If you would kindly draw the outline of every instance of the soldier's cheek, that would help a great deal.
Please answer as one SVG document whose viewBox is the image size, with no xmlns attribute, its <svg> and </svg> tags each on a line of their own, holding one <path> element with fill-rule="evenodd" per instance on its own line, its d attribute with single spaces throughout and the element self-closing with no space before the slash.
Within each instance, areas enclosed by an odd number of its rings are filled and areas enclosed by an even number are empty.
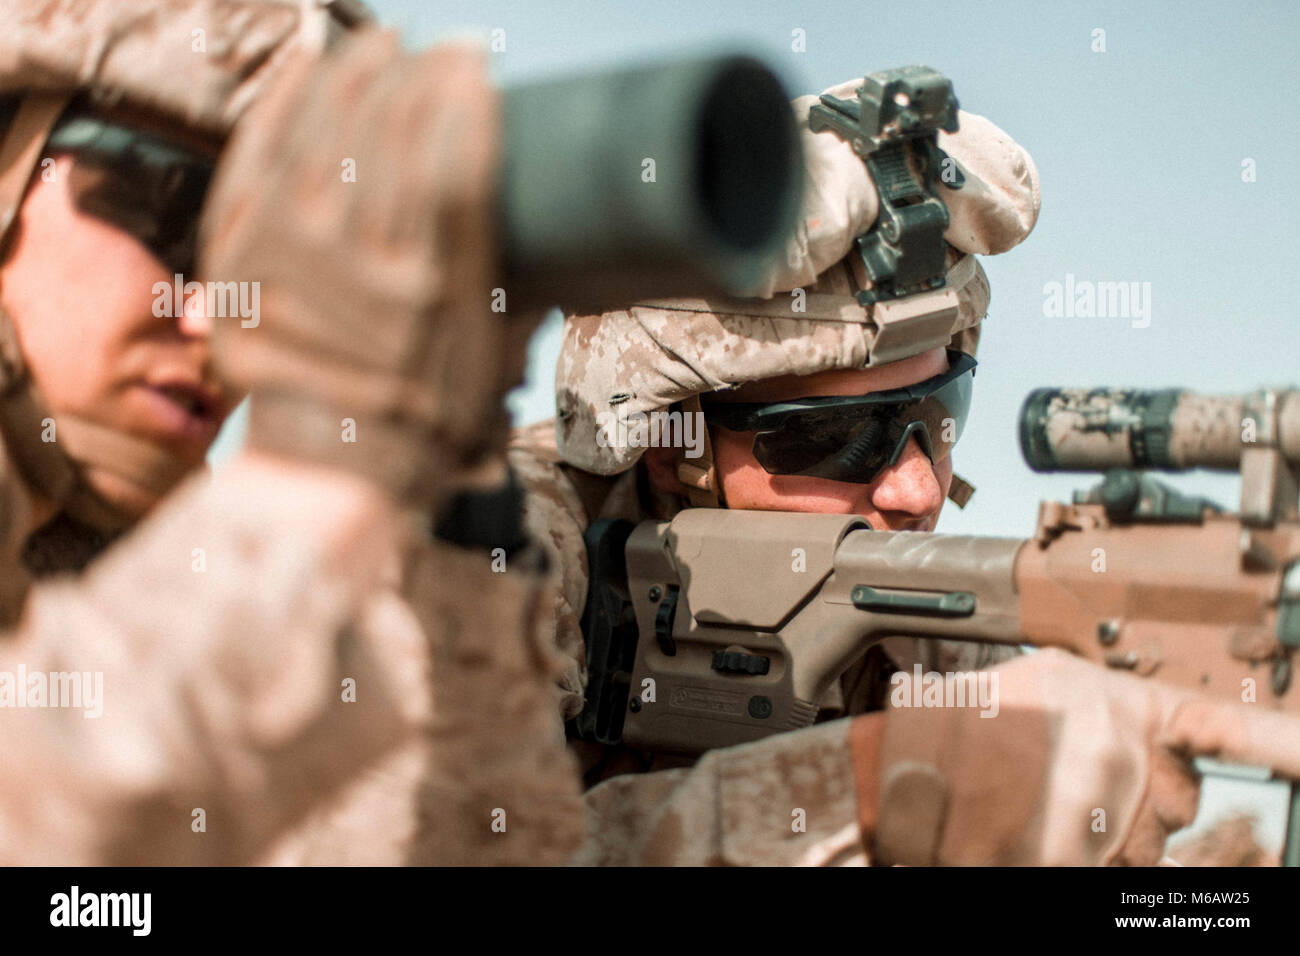
<svg viewBox="0 0 1300 956">
<path fill-rule="evenodd" d="M 756 464 L 735 469 L 720 476 L 725 501 L 729 508 L 741 510 L 759 510 L 835 514 L 861 514 L 870 520 L 876 513 L 870 502 L 869 486 L 808 477 L 771 475 Z"/>
<path fill-rule="evenodd" d="M 726 505 L 731 509 L 746 510 L 787 511 L 809 513 L 849 514 L 858 513 L 870 518 L 865 509 L 870 509 L 869 486 L 804 476 L 771 475 L 762 467 L 752 453 L 753 433 L 736 433 L 714 428 L 711 432 L 716 470 Z"/>
</svg>

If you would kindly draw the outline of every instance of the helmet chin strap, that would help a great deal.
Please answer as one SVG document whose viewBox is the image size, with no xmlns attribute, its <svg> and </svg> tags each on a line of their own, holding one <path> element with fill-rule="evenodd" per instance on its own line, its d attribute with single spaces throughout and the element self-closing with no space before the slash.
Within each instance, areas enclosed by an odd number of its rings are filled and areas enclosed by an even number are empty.
<svg viewBox="0 0 1300 956">
<path fill-rule="evenodd" d="M 702 456 L 690 461 L 684 456 L 677 461 L 676 472 L 678 479 L 689 488 L 690 504 L 695 507 L 725 507 L 718 480 L 708 428 L 705 423 L 699 395 L 682 400 L 683 430 L 688 416 L 702 428 Z"/>
<path fill-rule="evenodd" d="M 110 530 L 132 524 L 136 517 L 111 505 L 92 489 L 84 479 L 87 469 L 93 468 L 109 473 L 130 483 L 156 500 L 165 496 L 195 467 L 147 440 L 74 416 L 60 415 L 57 426 L 70 458 L 83 478 L 65 501 L 65 507 L 72 516 L 95 527 Z"/>
<path fill-rule="evenodd" d="M 60 415 L 56 421 L 40 395 L 21 350 L 16 327 L 6 311 L 0 307 L 0 431 L 14 463 L 29 485 L 79 520 L 108 532 L 130 525 L 136 518 L 104 500 L 84 480 L 85 468 L 95 468 L 115 475 L 156 497 L 162 497 L 192 468 L 170 453 L 146 441 L 73 416 Z M 65 94 L 30 94 L 24 98 L 0 147 L 0 251 L 4 246 L 48 137 L 69 99 Z M 54 422 L 52 435 L 47 427 Z"/>
<path fill-rule="evenodd" d="M 947 497 L 959 508 L 964 509 L 971 497 L 975 492 L 975 486 L 954 472 Z"/>
<path fill-rule="evenodd" d="M 154 498 L 162 498 L 192 470 L 193 466 L 149 441 L 72 415 L 51 415 L 22 357 L 12 319 L 0 308 L 0 428 L 8 451 L 29 486 L 82 522 L 108 532 L 132 525 L 138 516 L 119 509 L 97 493 L 85 480 L 86 469 L 94 468 L 123 479 Z"/>
</svg>

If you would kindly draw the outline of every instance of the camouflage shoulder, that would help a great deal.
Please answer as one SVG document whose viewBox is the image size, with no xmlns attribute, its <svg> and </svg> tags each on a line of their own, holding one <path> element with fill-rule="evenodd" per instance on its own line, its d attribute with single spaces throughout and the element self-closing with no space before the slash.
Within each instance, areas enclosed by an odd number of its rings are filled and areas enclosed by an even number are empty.
<svg viewBox="0 0 1300 956">
<path fill-rule="evenodd" d="M 585 679 L 585 649 L 580 622 L 586 599 L 588 567 L 583 535 L 587 525 L 586 512 L 579 494 L 567 476 L 555 445 L 554 422 L 548 421 L 514 430 L 507 451 L 508 461 L 525 491 L 524 522 L 528 535 L 547 553 L 555 579 L 552 607 L 539 626 L 553 636 L 554 645 L 569 661 L 560 679 L 561 709 L 566 720 L 581 710 Z"/>
<path fill-rule="evenodd" d="M 585 549 L 581 549 L 581 537 L 587 523 L 586 510 L 575 486 L 568 476 L 555 444 L 554 421 L 550 420 L 513 430 L 507 452 L 508 463 L 524 488 L 526 516 L 553 519 L 557 522 L 553 527 L 550 521 L 538 525 L 536 539 L 550 550 L 558 550 L 556 557 L 566 574 L 576 573 L 579 568 L 584 579 L 586 572 Z M 576 528 L 579 556 L 566 536 Z"/>
</svg>

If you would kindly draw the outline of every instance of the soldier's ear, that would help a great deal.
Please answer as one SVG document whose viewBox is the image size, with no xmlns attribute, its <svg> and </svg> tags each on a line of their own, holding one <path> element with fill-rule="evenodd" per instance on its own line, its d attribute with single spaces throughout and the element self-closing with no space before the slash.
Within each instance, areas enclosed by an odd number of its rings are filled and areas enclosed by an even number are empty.
<svg viewBox="0 0 1300 956">
<path fill-rule="evenodd" d="M 674 447 L 648 447 L 642 457 L 652 485 L 658 491 L 664 493 L 685 496 L 689 495 L 690 488 L 677 477 L 677 465 L 683 454 L 683 449 Z"/>
</svg>

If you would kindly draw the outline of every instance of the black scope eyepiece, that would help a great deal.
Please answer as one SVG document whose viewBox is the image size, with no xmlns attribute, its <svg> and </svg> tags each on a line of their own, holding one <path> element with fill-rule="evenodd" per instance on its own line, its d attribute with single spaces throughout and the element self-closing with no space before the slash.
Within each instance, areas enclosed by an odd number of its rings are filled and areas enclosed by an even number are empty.
<svg viewBox="0 0 1300 956">
<path fill-rule="evenodd" d="M 505 271 L 510 293 L 532 304 L 625 303 L 645 295 L 662 296 L 713 291 L 743 294 L 785 244 L 798 211 L 802 181 L 799 141 L 788 96 L 773 73 L 759 61 L 741 55 L 719 55 L 528 84 L 504 92 L 504 160 L 501 190 Z"/>
</svg>

